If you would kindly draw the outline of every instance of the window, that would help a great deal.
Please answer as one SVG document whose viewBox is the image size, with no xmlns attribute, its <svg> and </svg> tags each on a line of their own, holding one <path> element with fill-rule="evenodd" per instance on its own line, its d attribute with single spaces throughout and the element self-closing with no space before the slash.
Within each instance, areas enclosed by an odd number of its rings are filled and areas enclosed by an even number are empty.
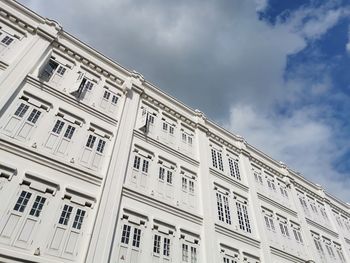
<svg viewBox="0 0 350 263">
<path fill-rule="evenodd" d="M 193 142 L 193 135 L 188 132 L 187 132 L 182 129 L 181 138 L 183 143 L 189 145 L 187 146 L 192 146 Z"/>
<path fill-rule="evenodd" d="M 340 216 L 338 213 L 334 212 L 333 214 L 334 214 L 336 220 L 339 227 L 342 228 L 343 228 L 343 224 Z"/>
<path fill-rule="evenodd" d="M 45 212 L 45 208 L 48 202 L 48 199 L 52 194 L 40 192 L 26 185 L 22 185 L 15 199 L 11 203 L 8 211 L 4 215 L 0 224 L 0 242 L 23 248 L 29 248 L 32 242 L 43 213 Z M 43 185 L 44 192 L 47 190 Z"/>
<path fill-rule="evenodd" d="M 60 115 L 55 122 L 51 131 L 50 132 L 45 144 L 45 147 L 52 151 L 55 154 L 61 155 L 62 156 L 66 154 L 72 138 L 78 126 L 82 124 L 78 121 L 74 120 L 71 118 L 67 118 L 64 115 L 60 114 Z"/>
<path fill-rule="evenodd" d="M 319 204 L 319 209 L 324 220 L 328 222 L 329 220 L 329 219 L 326 212 L 324 205 Z"/>
<path fill-rule="evenodd" d="M 174 121 L 167 117 L 162 117 L 161 129 L 160 138 L 163 142 L 167 144 L 174 145 L 176 141 L 175 140 L 175 136 L 174 136 L 176 124 L 175 121 Z M 186 141 L 187 139 L 187 135 L 186 138 L 181 138 Z"/>
<path fill-rule="evenodd" d="M 182 244 L 182 262 L 189 262 L 189 254 L 188 256 L 189 252 L 188 249 L 188 245 L 186 244 Z"/>
<path fill-rule="evenodd" d="M 131 238 L 132 238 L 132 242 L 130 244 L 132 247 L 139 248 L 140 246 L 141 233 L 141 229 L 136 227 L 131 227 L 130 225 L 124 224 L 123 227 L 121 239 L 121 243 L 127 245 L 129 245 L 130 235 L 132 234 Z M 132 233 L 132 229 L 133 229 L 133 233 Z"/>
<path fill-rule="evenodd" d="M 169 260 L 172 255 L 171 254 L 171 241 L 170 236 L 169 234 L 165 234 L 158 232 L 154 234 L 153 239 L 153 257 L 156 258 L 162 258 L 166 260 Z"/>
<path fill-rule="evenodd" d="M 140 262 L 137 260 L 140 255 L 143 244 L 143 236 L 145 225 L 145 221 L 137 216 L 132 214 L 128 215 L 124 214 L 121 221 L 121 228 L 118 236 L 117 237 L 119 247 L 118 252 L 119 253 L 117 262 L 121 262 L 119 260 L 123 262 Z"/>
<path fill-rule="evenodd" d="M 80 246 L 81 240 L 85 232 L 85 227 L 88 215 L 88 211 L 92 204 L 90 199 L 86 199 L 79 195 L 75 195 L 71 193 L 67 193 L 62 201 L 61 206 L 57 214 L 56 219 L 54 223 L 54 230 L 51 234 L 51 237 L 48 246 L 48 253 L 54 256 L 60 257 L 68 259 L 75 259 L 80 252 Z"/>
<path fill-rule="evenodd" d="M 213 148 L 211 148 L 212 165 L 213 167 L 218 169 L 222 171 L 224 171 L 223 165 L 222 156 L 221 152 Z"/>
<path fill-rule="evenodd" d="M 236 159 L 228 158 L 229 166 L 230 175 L 234 178 L 238 179 L 236 180 L 241 180 L 241 176 L 240 174 L 238 160 Z"/>
<path fill-rule="evenodd" d="M 309 211 L 308 206 L 305 200 L 305 196 L 301 193 L 298 192 L 297 194 L 301 205 L 304 211 L 307 215 L 309 215 Z"/>
<path fill-rule="evenodd" d="M 313 213 L 317 216 L 318 216 L 318 211 L 314 200 L 310 198 L 308 198 L 309 204 Z"/>
<path fill-rule="evenodd" d="M 296 224 L 293 223 L 292 225 L 292 229 L 293 233 L 295 239 L 298 243 L 303 244 L 303 241 L 300 230 L 300 226 Z"/>
<path fill-rule="evenodd" d="M 181 180 L 182 194 L 182 204 L 192 209 L 196 207 L 196 178 L 195 174 L 189 172 L 181 171 L 180 173 L 182 176 Z"/>
<path fill-rule="evenodd" d="M 267 210 L 264 209 L 262 210 L 263 214 L 265 223 L 267 230 L 275 232 L 275 228 L 273 216 L 272 212 L 267 211 Z"/>
<path fill-rule="evenodd" d="M 119 99 L 120 95 L 118 95 L 107 88 L 106 87 L 103 91 L 103 93 L 100 102 L 100 107 L 109 113 L 114 113 L 117 107 L 117 103 Z"/>
<path fill-rule="evenodd" d="M 61 64 L 55 57 L 51 57 L 48 62 L 44 65 L 38 77 L 42 80 L 47 82 L 58 83 L 61 81 L 67 70 L 67 68 L 71 68 L 69 66 Z"/>
<path fill-rule="evenodd" d="M 341 263 L 345 263 L 347 262 L 344 255 L 342 250 L 340 246 L 341 245 L 337 245 L 337 253 Z"/>
<path fill-rule="evenodd" d="M 248 214 L 247 205 L 240 202 L 241 201 L 236 201 L 237 214 L 239 226 L 240 229 L 249 233 L 251 233 L 251 227 L 249 218 Z"/>
<path fill-rule="evenodd" d="M 152 156 L 148 153 L 144 151 L 140 150 L 136 148 L 135 150 L 134 148 L 134 155 L 131 162 L 132 162 L 132 167 L 131 174 L 129 178 L 130 183 L 132 186 L 136 188 L 140 188 L 144 190 L 148 187 L 149 171 L 150 167 L 150 163 L 152 159 Z M 156 175 L 158 178 L 158 182 L 162 182 L 163 186 L 165 183 L 166 177 L 166 172 L 164 169 L 164 175 L 162 170 L 159 170 L 157 175 Z M 162 189 L 162 194 L 165 190 Z M 162 180 L 159 178 L 163 178 Z"/>
<path fill-rule="evenodd" d="M 276 189 L 274 177 L 270 176 L 271 175 L 266 175 L 266 177 L 267 185 L 270 191 L 272 191 L 276 192 Z"/>
<path fill-rule="evenodd" d="M 140 129 L 145 133 L 151 133 L 154 131 L 155 123 L 155 119 L 157 115 L 156 113 L 151 110 L 146 108 L 147 107 L 142 106 L 141 109 L 142 109 L 141 118 L 141 127 Z"/>
<path fill-rule="evenodd" d="M 335 255 L 333 250 L 331 241 L 327 239 L 328 240 L 324 239 L 325 246 L 329 256 L 331 258 L 334 260 L 336 256 Z"/>
<path fill-rule="evenodd" d="M 80 83 L 78 90 L 76 91 L 76 95 L 78 99 L 83 100 L 87 102 L 88 102 L 91 96 L 92 91 L 94 84 L 92 80 L 87 78 L 88 77 L 83 77 L 82 81 Z"/>
<path fill-rule="evenodd" d="M 231 216 L 230 212 L 229 201 L 227 195 L 221 193 L 217 191 L 216 194 L 217 209 L 218 215 L 218 219 L 221 221 L 226 223 L 230 225 L 231 223 Z"/>
<path fill-rule="evenodd" d="M 319 235 L 312 233 L 313 239 L 314 239 L 314 243 L 318 253 L 322 259 L 323 257 L 324 259 L 325 255 L 322 245 L 320 241 L 320 239 Z"/>
<path fill-rule="evenodd" d="M 254 171 L 254 176 L 256 183 L 257 183 L 261 185 L 263 185 L 263 181 L 262 177 L 261 172 Z"/>
<path fill-rule="evenodd" d="M 282 236 L 289 238 L 290 237 L 288 228 L 287 224 L 287 220 L 282 218 L 278 218 L 279 222 L 279 225 Z"/>
<path fill-rule="evenodd" d="M 9 46 L 14 40 L 14 38 L 10 36 L 8 36 L 8 35 L 4 37 L 1 41 L 1 43 L 5 45 L 5 46 Z"/>
<path fill-rule="evenodd" d="M 48 107 L 33 99 L 28 99 L 30 98 L 23 97 L 23 99 L 20 99 L 15 108 L 4 126 L 3 131 L 6 135 L 10 136 L 23 141 L 29 140 L 31 135 L 37 127 L 40 119 L 43 114 L 43 111 L 48 109 Z M 39 107 L 34 105 L 41 105 Z M 30 103 L 33 102 L 33 104 Z"/>
<path fill-rule="evenodd" d="M 198 251 L 199 247 L 198 242 L 196 235 L 191 235 L 193 234 L 188 232 L 186 233 L 181 233 L 180 237 L 181 245 L 181 262 L 184 263 L 197 263 L 199 262 L 198 257 Z"/>
<path fill-rule="evenodd" d="M 277 180 L 277 181 L 281 195 L 286 199 L 288 199 L 288 193 L 287 188 L 285 183 L 279 180 Z"/>
<path fill-rule="evenodd" d="M 90 127 L 90 131 L 88 134 L 85 145 L 80 161 L 83 165 L 94 170 L 98 170 L 101 168 L 102 162 L 103 159 L 106 151 L 107 139 L 109 139 L 109 135 L 103 134 L 99 131 L 94 130 L 94 133 Z"/>
<path fill-rule="evenodd" d="M 159 160 L 158 184 L 157 189 L 158 194 L 159 193 L 160 197 L 165 198 L 173 199 L 173 191 L 174 193 L 173 184 L 173 176 L 175 169 L 175 165 L 171 164 L 168 162 L 161 160 Z"/>
</svg>

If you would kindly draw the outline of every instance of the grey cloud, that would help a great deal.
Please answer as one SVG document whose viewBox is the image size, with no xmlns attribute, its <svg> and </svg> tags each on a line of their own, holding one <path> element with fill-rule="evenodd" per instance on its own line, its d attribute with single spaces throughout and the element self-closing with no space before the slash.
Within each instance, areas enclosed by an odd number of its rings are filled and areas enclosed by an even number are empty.
<svg viewBox="0 0 350 263">
<path fill-rule="evenodd" d="M 344 188 L 339 184 L 332 183 L 327 174 L 320 177 L 319 160 L 323 161 L 328 175 L 341 176 L 332 169 L 332 163 L 339 154 L 328 159 L 336 150 L 326 142 L 335 136 L 330 123 L 320 123 L 312 115 L 302 119 L 297 113 L 288 121 L 279 116 L 270 119 L 276 103 L 301 103 L 310 85 L 301 67 L 295 71 L 287 82 L 285 78 L 285 72 L 288 56 L 299 52 L 307 46 L 310 39 L 319 38 L 340 20 L 346 13 L 338 11 L 328 12 L 328 5 L 315 8 L 304 7 L 273 24 L 259 20 L 256 11 L 265 9 L 268 1 L 260 0 L 243 1 L 239 0 L 222 1 L 206 0 L 197 1 L 125 0 L 116 1 L 112 0 L 97 1 L 89 0 L 52 0 L 48 1 L 30 0 L 20 0 L 25 4 L 42 15 L 59 21 L 66 30 L 106 55 L 127 67 L 138 71 L 161 89 L 176 97 L 193 108 L 198 108 L 233 131 L 238 131 L 255 145 L 270 153 L 275 158 L 282 159 L 305 172 L 305 175 L 329 186 L 332 192 L 339 192 L 345 198 Z M 305 141 L 299 141 L 297 146 L 287 142 L 300 137 L 294 126 L 298 120 L 298 128 L 305 132 Z M 323 86 L 312 86 L 312 94 L 320 94 L 326 92 L 330 84 L 324 81 Z M 309 150 L 310 159 L 305 160 L 297 151 Z M 304 18 L 312 16 L 309 24 L 303 25 Z M 284 133 L 278 133 L 280 125 L 284 126 Z M 319 134 L 318 141 L 314 141 L 313 133 Z M 247 123 L 249 117 L 250 112 L 253 121 Z M 237 120 L 237 111 L 243 118 Z M 254 108 L 253 114 L 248 109 Z M 321 68 L 318 74 L 324 73 Z M 259 124 L 260 117 L 263 122 Z"/>
<path fill-rule="evenodd" d="M 280 97 L 283 92 L 283 72 L 288 54 L 294 53 L 305 46 L 304 40 L 284 25 L 272 26 L 260 21 L 256 13 L 256 5 L 254 1 L 179 1 L 175 3 L 160 1 L 103 1 L 98 3 L 94 1 L 58 1 L 54 0 L 49 2 L 21 1 L 32 7 L 45 16 L 55 19 L 62 23 L 65 29 L 113 59 L 130 68 L 139 71 L 150 81 L 169 93 L 195 108 L 199 108 L 211 117 L 217 119 L 227 119 L 229 114 L 229 106 L 233 103 L 243 102 L 255 104 L 265 107 Z M 266 96 L 257 96 L 263 92 Z"/>
</svg>

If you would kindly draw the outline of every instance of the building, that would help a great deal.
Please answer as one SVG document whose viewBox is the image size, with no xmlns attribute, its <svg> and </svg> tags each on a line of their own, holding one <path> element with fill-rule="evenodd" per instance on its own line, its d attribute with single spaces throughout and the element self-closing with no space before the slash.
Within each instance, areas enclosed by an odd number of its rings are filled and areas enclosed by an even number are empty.
<svg viewBox="0 0 350 263">
<path fill-rule="evenodd" d="M 166 94 L 143 78 L 141 74 L 131 71 L 112 61 L 67 33 L 55 22 L 44 18 L 14 1 L 0 0 L 0 258 L 0 262 L 64 262 L 163 263 L 168 262 L 213 263 L 268 263 L 307 262 L 350 263 L 350 206 L 326 192 L 323 188 L 266 155 L 246 142 L 243 138 L 230 133 L 206 118 L 202 112 L 192 109 Z"/>
</svg>

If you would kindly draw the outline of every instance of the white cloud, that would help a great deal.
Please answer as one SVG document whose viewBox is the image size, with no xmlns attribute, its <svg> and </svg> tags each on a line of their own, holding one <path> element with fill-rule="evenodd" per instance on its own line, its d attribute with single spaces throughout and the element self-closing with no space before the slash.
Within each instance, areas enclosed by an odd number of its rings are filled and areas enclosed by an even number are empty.
<svg viewBox="0 0 350 263">
<path fill-rule="evenodd" d="M 268 0 L 254 0 L 256 4 L 256 11 L 259 12 L 263 12 L 268 6 Z"/>
<path fill-rule="evenodd" d="M 139 71 L 149 80 L 193 107 L 199 108 L 217 120 L 226 123 L 229 128 L 247 138 L 249 142 L 299 170 L 315 181 L 327 186 L 330 191 L 346 197 L 344 185 L 350 186 L 332 167 L 332 163 L 339 155 L 341 148 L 333 127 L 333 123 L 320 121 L 316 113 L 320 108 L 306 108 L 303 101 L 326 93 L 333 88 L 331 80 L 327 74 L 328 68 L 327 63 L 316 61 L 312 64 L 301 65 L 289 73 L 286 81 L 286 67 L 289 56 L 304 50 L 313 40 L 321 38 L 344 17 L 349 15 L 349 8 L 336 6 L 336 1 L 329 1 L 317 7 L 303 5 L 301 8 L 282 16 L 273 24 L 259 19 L 257 12 L 270 9 L 268 0 L 196 1 L 179 0 L 175 2 L 130 0 L 97 2 L 93 0 L 71 0 L 31 1 L 21 0 L 26 4 L 32 6 L 41 14 L 59 21 L 65 29 L 123 65 Z M 273 106 L 288 103 L 294 106 L 289 116 L 279 115 Z M 330 179 L 330 175 L 340 179 L 338 184 Z M 350 35 L 347 50 L 350 52 Z M 318 76 L 316 83 L 313 76 Z M 226 113 L 231 109 L 231 115 Z"/>
<path fill-rule="evenodd" d="M 341 155 L 348 145 L 339 146 L 334 140 L 335 130 L 325 120 L 319 117 L 323 114 L 323 109 L 315 107 L 305 107 L 295 110 L 284 116 L 271 113 L 262 112 L 254 107 L 245 105 L 237 105 L 231 108 L 231 116 L 228 128 L 240 134 L 243 134 L 249 143 L 264 151 L 271 156 L 285 163 L 290 167 L 300 172 L 307 178 L 311 180 L 315 183 L 321 184 L 325 189 L 348 201 L 350 198 L 348 190 L 350 186 L 350 178 L 344 180 L 344 176 L 335 170 L 332 164 Z"/>
</svg>

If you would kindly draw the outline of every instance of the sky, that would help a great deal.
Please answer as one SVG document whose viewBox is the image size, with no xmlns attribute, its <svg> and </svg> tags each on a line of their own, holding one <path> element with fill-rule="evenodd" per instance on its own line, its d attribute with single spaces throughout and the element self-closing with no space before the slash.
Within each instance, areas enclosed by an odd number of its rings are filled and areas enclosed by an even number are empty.
<svg viewBox="0 0 350 263">
<path fill-rule="evenodd" d="M 350 74 L 350 3 L 346 0 L 284 0 L 190 0 L 167 1 L 161 0 L 49 0 L 21 0 L 18 1 L 43 16 L 59 22 L 66 31 L 127 68 L 141 73 L 147 80 L 191 107 L 203 111 L 207 117 L 234 133 L 243 136 L 247 142 L 321 186 L 328 192 L 345 201 L 350 203 Z"/>
</svg>

